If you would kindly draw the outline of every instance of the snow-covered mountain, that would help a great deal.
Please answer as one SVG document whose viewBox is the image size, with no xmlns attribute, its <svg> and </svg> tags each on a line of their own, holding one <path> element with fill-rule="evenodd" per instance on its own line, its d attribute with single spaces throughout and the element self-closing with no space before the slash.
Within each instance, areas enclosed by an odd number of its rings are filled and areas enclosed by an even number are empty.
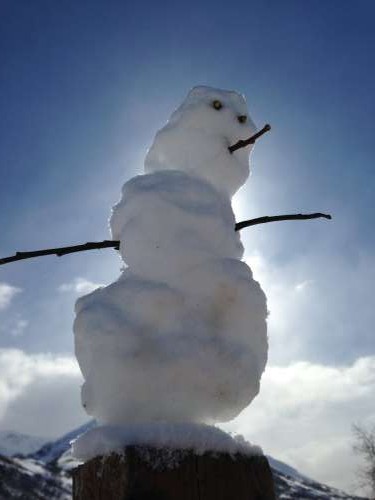
<svg viewBox="0 0 375 500">
<path fill-rule="evenodd" d="M 70 456 L 70 441 L 95 425 L 92 421 L 83 426 L 67 434 L 58 440 L 44 444 L 40 449 L 24 456 L 14 456 L 10 457 L 0 456 L 0 500 L 10 500 L 16 498 L 22 500 L 71 500 L 71 472 L 79 463 Z M 278 460 L 268 457 L 274 476 L 277 498 L 281 500 L 302 500 L 306 499 L 335 500 L 366 500 L 362 497 L 352 496 L 312 480 L 301 474 L 297 470 Z"/>
<path fill-rule="evenodd" d="M 0 431 L 0 455 L 2 455 L 10 457 L 17 454 L 27 455 L 33 453 L 39 449 L 47 442 L 46 438 L 32 436 L 16 432 Z"/>
<path fill-rule="evenodd" d="M 267 457 L 269 461 L 273 474 L 276 492 L 278 500 L 302 500 L 306 499 L 335 500 L 369 500 L 364 497 L 360 497 L 347 494 L 341 491 L 318 482 L 306 477 L 290 466 L 271 457 Z"/>
<path fill-rule="evenodd" d="M 76 438 L 80 435 L 94 427 L 96 425 L 94 421 L 91 421 L 66 434 L 57 440 L 45 443 L 42 447 L 29 455 L 32 459 L 37 460 L 43 463 L 48 464 L 54 464 L 59 462 L 63 456 L 70 453 L 70 442 Z"/>
</svg>

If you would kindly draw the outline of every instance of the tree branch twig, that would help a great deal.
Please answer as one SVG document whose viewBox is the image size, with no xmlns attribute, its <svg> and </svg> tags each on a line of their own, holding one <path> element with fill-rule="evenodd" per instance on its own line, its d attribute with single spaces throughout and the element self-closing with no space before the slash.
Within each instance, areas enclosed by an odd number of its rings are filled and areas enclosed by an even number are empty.
<svg viewBox="0 0 375 500">
<path fill-rule="evenodd" d="M 9 257 L 0 258 L 0 265 L 6 264 L 12 262 L 36 257 L 50 255 L 55 255 L 59 257 L 72 253 L 96 249 L 107 248 L 112 247 L 119 251 L 119 241 L 104 240 L 100 242 L 88 242 L 84 244 L 77 245 L 64 247 L 47 249 L 34 251 L 18 252 L 14 255 Z"/>
<path fill-rule="evenodd" d="M 237 150 L 247 146 L 251 144 L 254 144 L 257 139 L 267 132 L 271 130 L 271 126 L 267 123 L 262 129 L 255 134 L 249 138 L 245 140 L 240 140 L 236 143 L 228 147 L 229 152 L 232 153 Z"/>
<path fill-rule="evenodd" d="M 108 248 L 113 248 L 119 251 L 120 241 L 114 240 L 104 240 L 100 242 L 88 242 L 84 244 L 33 251 L 17 252 L 15 255 L 3 258 L 0 258 L 0 266 L 11 262 L 49 255 L 55 255 L 59 257 L 72 253 L 97 249 Z M 235 224 L 235 232 L 251 226 L 270 222 L 288 220 L 300 220 L 320 218 L 332 219 L 331 215 L 320 213 L 315 213 L 311 214 L 293 214 L 273 216 L 268 216 L 242 221 Z"/>
<path fill-rule="evenodd" d="M 310 214 L 289 214 L 273 216 L 266 216 L 248 220 L 243 221 L 236 223 L 235 228 L 235 232 L 251 226 L 266 223 L 278 221 L 293 220 L 305 220 L 310 219 L 321 218 L 332 219 L 332 216 L 328 214 L 318 213 L 314 213 Z"/>
</svg>

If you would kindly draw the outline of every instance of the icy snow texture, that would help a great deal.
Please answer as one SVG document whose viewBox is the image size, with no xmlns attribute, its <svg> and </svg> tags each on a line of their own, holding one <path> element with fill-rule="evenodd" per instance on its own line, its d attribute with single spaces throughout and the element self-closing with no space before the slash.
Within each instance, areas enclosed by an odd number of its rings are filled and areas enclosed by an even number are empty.
<svg viewBox="0 0 375 500">
<path fill-rule="evenodd" d="M 238 232 L 234 231 L 235 221 L 229 199 L 221 194 L 209 183 L 181 172 L 164 170 L 150 175 L 137 176 L 124 185 L 120 203 L 115 206 L 111 220 L 111 226 L 113 238 L 121 241 L 120 250 L 123 259 L 132 271 L 143 277 L 168 283 L 179 283 L 182 274 L 207 260 L 225 258 L 240 259 L 243 251 Z"/>
<path fill-rule="evenodd" d="M 154 423 L 152 424 L 136 424 L 124 427 L 106 426 L 95 428 L 80 436 L 72 444 L 72 450 L 75 457 L 85 461 L 100 455 L 107 455 L 113 452 L 122 453 L 126 446 L 145 446 L 170 450 L 193 450 L 198 456 L 208 452 L 228 453 L 234 455 L 238 453 L 249 455 L 263 455 L 262 450 L 258 447 L 246 442 L 242 436 L 232 436 L 215 427 L 199 424 L 188 424 Z M 175 455 L 171 453 L 165 457 L 172 463 L 163 464 L 163 466 L 173 466 Z"/>
<path fill-rule="evenodd" d="M 235 220 L 229 198 L 247 178 L 249 147 L 230 155 L 227 146 L 252 134 L 256 130 L 250 119 L 244 124 L 239 123 L 238 115 L 248 115 L 244 98 L 236 93 L 201 87 L 192 90 L 164 128 L 158 132 L 146 159 L 146 175 L 137 176 L 124 185 L 120 202 L 114 207 L 110 223 L 113 239 L 120 240 L 120 254 L 128 266 L 116 282 L 79 299 L 76 304 L 75 337 L 76 354 L 85 380 L 82 390 L 82 401 L 88 413 L 106 424 L 119 425 L 160 421 L 171 422 L 213 422 L 230 420 L 249 404 L 259 391 L 259 383 L 267 358 L 266 313 L 266 299 L 258 283 L 253 280 L 250 268 L 241 261 L 243 250 L 238 234 L 234 230 Z M 218 111 L 211 105 L 215 99 L 223 104 Z"/>
</svg>

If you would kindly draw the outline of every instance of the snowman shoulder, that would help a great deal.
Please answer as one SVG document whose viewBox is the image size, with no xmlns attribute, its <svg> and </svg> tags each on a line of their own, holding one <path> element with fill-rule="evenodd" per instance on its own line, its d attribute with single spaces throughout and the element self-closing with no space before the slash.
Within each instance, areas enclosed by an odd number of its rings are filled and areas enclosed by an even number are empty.
<svg viewBox="0 0 375 500">
<path fill-rule="evenodd" d="M 208 215 L 219 216 L 234 226 L 234 217 L 229 198 L 218 191 L 208 182 L 200 178 L 175 170 L 166 170 L 148 174 L 136 176 L 124 184 L 120 201 L 113 207 L 110 222 L 113 238 L 118 240 L 123 226 L 128 220 L 141 212 L 146 213 L 151 213 L 155 211 L 172 210 L 177 210 L 197 216 Z"/>
</svg>

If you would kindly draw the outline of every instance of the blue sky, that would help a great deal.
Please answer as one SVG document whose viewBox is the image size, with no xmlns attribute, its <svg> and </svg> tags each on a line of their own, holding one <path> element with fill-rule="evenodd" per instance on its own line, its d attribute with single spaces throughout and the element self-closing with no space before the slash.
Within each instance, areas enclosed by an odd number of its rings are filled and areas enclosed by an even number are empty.
<svg viewBox="0 0 375 500">
<path fill-rule="evenodd" d="M 252 117 L 259 127 L 269 121 L 273 131 L 259 141 L 252 158 L 253 175 L 235 201 L 237 219 L 289 212 L 325 211 L 333 214 L 334 220 L 272 224 L 242 231 L 247 259 L 270 298 L 270 367 L 301 378 L 307 373 L 337 375 L 337 382 L 351 378 L 353 397 L 340 386 L 346 399 L 335 406 L 329 397 L 306 402 L 324 409 L 301 435 L 312 434 L 311 447 L 303 450 L 291 442 L 289 452 L 265 438 L 272 433 L 245 416 L 237 427 L 281 459 L 286 459 L 319 478 L 338 484 L 339 471 L 328 467 L 343 451 L 337 443 L 350 438 L 350 425 L 355 419 L 368 424 L 375 421 L 374 409 L 362 393 L 374 391 L 374 314 L 372 301 L 375 263 L 373 221 L 374 161 L 375 71 L 373 61 L 375 34 L 373 28 L 374 2 L 312 1 L 181 2 L 69 1 L 3 1 L 0 5 L 0 256 L 23 250 L 72 244 L 108 238 L 107 222 L 111 205 L 118 200 L 122 183 L 142 169 L 144 155 L 156 132 L 193 85 L 202 84 L 237 90 L 246 95 Z M 74 300 L 92 284 L 108 283 L 118 275 L 121 263 L 112 249 L 60 258 L 50 257 L 15 263 L 0 268 L 0 345 L 3 355 L 4 394 L 13 394 L 0 400 L 0 428 L 16 425 L 17 430 L 55 435 L 86 419 L 68 395 L 75 390 L 78 375 L 71 362 L 73 347 L 72 325 Z M 46 428 L 42 416 L 43 399 L 62 397 L 41 367 L 48 357 L 60 367 L 54 375 L 61 386 L 70 410 Z M 27 371 L 27 382 L 15 389 L 12 380 L 12 361 Z M 334 458 L 323 451 L 327 436 L 315 433 L 318 423 L 337 444 Z M 298 396 L 290 396 L 290 415 L 299 415 Z M 342 434 L 334 434 L 333 413 L 341 417 Z M 39 426 L 19 417 L 30 412 Z M 353 468 L 353 463 L 340 461 L 341 470 Z M 271 370 L 264 393 L 271 393 Z M 253 413 L 261 412 L 261 395 Z M 314 371 L 301 370 L 301 361 Z M 316 458 L 304 462 L 307 453 Z"/>
</svg>

